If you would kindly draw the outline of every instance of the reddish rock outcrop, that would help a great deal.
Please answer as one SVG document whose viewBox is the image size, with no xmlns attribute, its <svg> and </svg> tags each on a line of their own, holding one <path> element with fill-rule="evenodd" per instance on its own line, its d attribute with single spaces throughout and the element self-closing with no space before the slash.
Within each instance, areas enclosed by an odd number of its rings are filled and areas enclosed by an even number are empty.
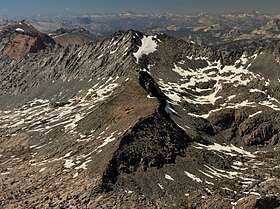
<svg viewBox="0 0 280 209">
<path fill-rule="evenodd" d="M 30 53 L 36 53 L 46 48 L 48 44 L 55 44 L 55 41 L 49 36 L 37 30 L 31 25 L 25 22 L 26 21 L 22 21 L 20 22 L 15 24 L 7 25 L 5 29 L 3 30 L 7 33 L 10 34 L 10 40 L 3 52 L 3 55 L 15 59 L 19 59 L 25 56 Z"/>
</svg>

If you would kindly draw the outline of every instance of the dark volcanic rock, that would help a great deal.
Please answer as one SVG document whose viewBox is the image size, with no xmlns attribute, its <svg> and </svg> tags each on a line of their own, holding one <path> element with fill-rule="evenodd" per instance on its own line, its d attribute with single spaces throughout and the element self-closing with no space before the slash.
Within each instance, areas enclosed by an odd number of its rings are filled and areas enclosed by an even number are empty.
<svg viewBox="0 0 280 209">
<path fill-rule="evenodd" d="M 102 189 L 108 190 L 112 187 L 112 183 L 116 183 L 119 173 L 131 173 L 138 170 L 145 171 L 150 167 L 162 168 L 166 163 L 175 163 L 176 156 L 184 156 L 184 150 L 191 141 L 184 131 L 181 130 L 168 116 L 164 116 L 166 113 L 157 112 L 147 118 L 145 118 L 138 122 L 129 132 L 125 134 L 120 142 L 119 148 L 115 151 L 114 155 L 108 166 L 108 167 L 103 176 Z"/>
</svg>

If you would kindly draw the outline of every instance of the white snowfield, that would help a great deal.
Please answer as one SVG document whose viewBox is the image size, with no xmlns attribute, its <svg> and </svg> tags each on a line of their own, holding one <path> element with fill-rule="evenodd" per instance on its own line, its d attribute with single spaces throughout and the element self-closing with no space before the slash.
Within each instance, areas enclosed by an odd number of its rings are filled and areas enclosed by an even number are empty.
<svg viewBox="0 0 280 209">
<path fill-rule="evenodd" d="M 156 34 L 155 36 L 145 36 L 141 39 L 142 45 L 141 45 L 136 53 L 133 53 L 133 54 L 136 59 L 136 63 L 138 63 L 140 58 L 144 55 L 147 55 L 156 51 L 157 46 L 158 46 L 155 40 L 157 39 L 157 38 Z"/>
<path fill-rule="evenodd" d="M 169 98 L 171 103 L 175 105 L 182 102 L 187 102 L 196 105 L 213 105 L 213 109 L 206 113 L 200 114 L 189 112 L 189 116 L 207 118 L 211 115 L 209 114 L 228 108 L 237 109 L 244 106 L 253 107 L 262 107 L 270 108 L 277 111 L 280 111 L 280 102 L 276 99 L 267 94 L 267 92 L 256 88 L 249 89 L 247 93 L 260 94 L 264 94 L 268 97 L 263 97 L 262 101 L 251 101 L 246 98 L 241 102 L 238 103 L 233 101 L 238 95 L 228 95 L 225 97 L 219 94 L 223 91 L 224 85 L 232 84 L 232 89 L 237 89 L 243 86 L 246 86 L 257 79 L 264 86 L 268 86 L 270 82 L 269 80 L 265 80 L 261 75 L 254 73 L 247 69 L 251 66 L 247 64 L 258 57 L 258 53 L 254 55 L 250 57 L 244 55 L 231 66 L 226 66 L 222 67 L 220 61 L 211 62 L 205 57 L 186 57 L 186 59 L 195 60 L 205 60 L 207 63 L 207 67 L 203 68 L 193 69 L 189 68 L 185 69 L 179 66 L 186 61 L 182 60 L 174 64 L 172 71 L 180 75 L 181 79 L 176 83 L 166 81 L 162 79 L 159 79 L 160 87 Z M 208 88 L 199 88 L 198 84 L 206 83 L 209 82 L 213 82 L 212 86 Z M 253 117 L 256 115 L 261 113 L 260 111 L 256 111 L 256 113 L 249 116 Z"/>
<path fill-rule="evenodd" d="M 167 96 L 170 96 L 171 99 L 175 97 L 176 98 L 175 102 L 182 101 L 186 101 L 190 103 L 197 104 L 210 104 L 214 105 L 218 99 L 223 98 L 217 94 L 222 90 L 223 84 L 230 83 L 234 84 L 235 88 L 241 85 L 247 85 L 250 81 L 259 76 L 260 75 L 255 75 L 246 69 L 242 68 L 237 68 L 234 66 L 225 66 L 223 69 L 219 61 L 212 63 L 207 60 L 208 66 L 200 69 L 188 69 L 186 70 L 180 67 L 175 63 L 172 70 L 182 76 L 181 84 L 171 83 L 161 83 L 164 90 L 168 91 L 173 90 L 171 94 L 167 93 Z M 189 97 L 183 97 L 179 95 L 176 95 L 184 92 L 184 89 L 191 89 L 195 92 L 211 92 L 205 96 L 198 96 L 194 94 L 190 94 Z M 215 81 L 213 88 L 207 89 L 201 89 L 196 87 L 197 84 L 211 81 Z M 196 60 L 200 59 L 205 61 L 205 56 L 200 58 L 196 58 Z"/>
</svg>

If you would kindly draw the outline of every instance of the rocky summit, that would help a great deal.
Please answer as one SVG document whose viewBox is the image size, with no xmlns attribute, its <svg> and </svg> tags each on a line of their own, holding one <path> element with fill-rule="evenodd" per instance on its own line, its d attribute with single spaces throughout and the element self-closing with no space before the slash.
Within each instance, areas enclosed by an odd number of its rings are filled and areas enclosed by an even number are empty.
<svg viewBox="0 0 280 209">
<path fill-rule="evenodd" d="M 280 208 L 280 148 L 279 144 L 280 133 L 280 42 L 267 42 L 259 46 L 250 45 L 234 48 L 227 46 L 218 49 L 197 45 L 190 41 L 175 38 L 162 34 L 144 34 L 135 30 L 119 31 L 108 37 L 100 40 L 81 29 L 69 31 L 62 29 L 48 35 L 40 32 L 25 21 L 1 26 L 0 35 L 0 208 L 218 208 Z"/>
</svg>

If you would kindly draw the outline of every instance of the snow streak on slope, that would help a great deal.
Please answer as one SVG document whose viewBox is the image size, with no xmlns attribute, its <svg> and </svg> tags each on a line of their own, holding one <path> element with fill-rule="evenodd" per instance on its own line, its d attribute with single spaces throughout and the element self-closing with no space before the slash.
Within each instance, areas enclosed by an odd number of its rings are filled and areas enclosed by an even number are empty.
<svg viewBox="0 0 280 209">
<path fill-rule="evenodd" d="M 186 175 L 194 181 L 195 181 L 199 183 L 203 182 L 202 181 L 201 179 L 190 173 L 186 171 L 184 171 Z"/>
<path fill-rule="evenodd" d="M 64 104 L 60 102 L 56 102 L 52 104 L 47 100 L 36 99 L 28 103 L 19 109 L 8 111 L 0 111 L 0 130 L 5 133 L 6 132 L 13 134 L 17 132 L 17 130 L 28 130 L 28 132 L 42 132 L 46 131 L 47 133 L 55 128 L 60 126 L 64 127 L 66 132 L 75 132 L 75 128 L 80 121 L 95 108 L 96 104 L 104 100 L 110 96 L 118 85 L 117 80 L 119 78 L 110 78 L 106 81 L 102 80 L 91 88 L 81 97 L 77 96 L 75 98 L 71 99 Z"/>
<path fill-rule="evenodd" d="M 231 66 L 222 66 L 220 61 L 210 62 L 204 57 L 197 58 L 193 59 L 193 57 L 186 57 L 192 61 L 202 60 L 208 63 L 206 67 L 194 69 L 190 68 L 184 69 L 183 66 L 186 61 L 184 60 L 174 64 L 172 71 L 182 76 L 178 83 L 168 82 L 162 79 L 159 80 L 160 87 L 168 97 L 172 100 L 172 104 L 177 104 L 182 102 L 186 102 L 195 105 L 211 105 L 215 108 L 208 112 L 201 115 L 189 113 L 190 115 L 198 117 L 208 118 L 211 113 L 214 112 L 219 111 L 225 108 L 231 108 L 236 109 L 244 106 L 255 107 L 261 105 L 276 110 L 280 110 L 280 102 L 263 91 L 256 89 L 250 89 L 249 93 L 253 93 L 266 94 L 267 96 L 258 101 L 243 100 L 242 102 L 232 102 L 237 95 L 231 95 L 224 90 L 225 86 L 231 86 L 231 90 L 233 93 L 235 88 L 237 93 L 241 88 L 257 82 L 265 86 L 267 82 L 261 75 L 252 72 L 248 70 L 249 65 L 248 64 L 249 60 L 255 59 L 258 55 L 256 54 L 248 58 L 244 55 Z"/>
<path fill-rule="evenodd" d="M 206 149 L 215 151 L 222 152 L 227 155 L 233 156 L 237 156 L 237 154 L 243 155 L 245 157 L 250 157 L 254 158 L 256 156 L 245 150 L 241 148 L 239 148 L 237 147 L 231 144 L 232 145 L 223 145 L 216 143 L 213 144 L 215 145 L 208 145 L 208 146 L 201 144 L 198 143 L 197 146 L 193 146 L 197 148 L 197 149 L 201 149 L 206 148 Z"/>
</svg>

